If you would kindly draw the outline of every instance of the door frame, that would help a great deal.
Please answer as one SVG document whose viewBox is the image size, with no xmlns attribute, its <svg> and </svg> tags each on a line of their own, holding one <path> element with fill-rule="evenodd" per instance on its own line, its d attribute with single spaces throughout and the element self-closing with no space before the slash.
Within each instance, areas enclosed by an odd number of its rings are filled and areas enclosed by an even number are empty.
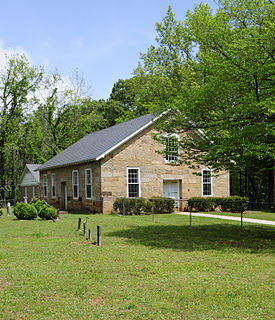
<svg viewBox="0 0 275 320">
<path fill-rule="evenodd" d="M 167 183 L 175 182 L 177 183 L 177 187 L 178 199 L 175 200 L 175 208 L 179 209 L 181 205 L 181 203 L 180 198 L 181 200 L 180 193 L 180 186 L 181 180 L 179 179 L 163 179 L 163 192 L 164 190 L 164 185 L 167 181 Z"/>
</svg>

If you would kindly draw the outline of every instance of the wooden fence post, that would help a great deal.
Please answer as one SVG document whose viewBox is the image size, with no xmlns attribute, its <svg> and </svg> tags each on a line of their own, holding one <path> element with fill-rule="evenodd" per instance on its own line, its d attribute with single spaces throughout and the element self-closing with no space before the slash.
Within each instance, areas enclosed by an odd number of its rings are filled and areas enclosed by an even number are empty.
<svg viewBox="0 0 275 320">
<path fill-rule="evenodd" d="M 86 224 L 84 221 L 83 226 L 83 236 L 87 235 L 86 234 Z"/>
<path fill-rule="evenodd" d="M 97 226 L 97 245 L 100 246 L 101 246 L 101 227 L 99 226 Z"/>
<path fill-rule="evenodd" d="M 80 230 L 81 226 L 81 218 L 79 218 L 78 221 L 78 232 Z"/>
</svg>

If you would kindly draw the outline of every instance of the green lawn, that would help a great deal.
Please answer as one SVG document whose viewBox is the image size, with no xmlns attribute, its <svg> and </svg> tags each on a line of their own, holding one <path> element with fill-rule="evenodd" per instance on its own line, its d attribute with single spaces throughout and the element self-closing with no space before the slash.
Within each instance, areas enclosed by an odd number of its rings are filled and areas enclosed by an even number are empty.
<svg viewBox="0 0 275 320">
<path fill-rule="evenodd" d="M 275 213 L 269 212 L 260 211 L 256 211 L 252 212 L 253 211 L 247 211 L 249 212 L 245 212 L 243 215 L 244 218 L 251 218 L 264 220 L 275 221 Z M 241 217 L 241 214 L 239 213 L 223 212 L 204 212 L 206 213 L 208 213 L 216 215 L 224 215 L 228 216 Z"/>
<path fill-rule="evenodd" d="M 93 246 L 76 230 L 78 215 L 64 215 L 57 223 L 46 221 L 18 221 L 6 216 L 0 218 L 0 319 L 147 319 L 274 319 L 274 272 L 275 268 L 274 249 L 274 241 L 275 227 L 246 224 L 241 235 L 239 223 L 235 222 L 192 217 L 193 228 L 188 228 L 189 216 L 174 215 L 157 215 L 154 223 L 151 216 L 129 216 L 123 217 L 103 215 L 88 215 L 88 228 L 91 227 L 95 237 L 96 224 L 100 224 L 102 228 L 102 247 Z"/>
</svg>

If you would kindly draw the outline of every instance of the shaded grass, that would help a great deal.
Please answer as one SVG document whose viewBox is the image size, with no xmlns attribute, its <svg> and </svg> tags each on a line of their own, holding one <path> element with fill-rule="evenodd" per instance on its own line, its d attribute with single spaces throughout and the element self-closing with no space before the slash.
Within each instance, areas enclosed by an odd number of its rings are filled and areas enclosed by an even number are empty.
<svg viewBox="0 0 275 320">
<path fill-rule="evenodd" d="M 273 319 L 274 265 L 274 228 L 268 226 L 246 225 L 242 235 L 238 223 L 193 217 L 193 228 L 188 228 L 189 217 L 177 215 L 157 215 L 155 224 L 150 216 L 130 216 L 123 217 L 96 215 L 80 217 L 88 217 L 88 228 L 92 228 L 94 242 L 96 225 L 100 224 L 102 228 L 102 248 L 94 246 L 76 231 L 78 216 L 65 214 L 57 223 L 46 221 L 17 221 L 10 217 L 0 217 L 0 319 Z"/>
</svg>

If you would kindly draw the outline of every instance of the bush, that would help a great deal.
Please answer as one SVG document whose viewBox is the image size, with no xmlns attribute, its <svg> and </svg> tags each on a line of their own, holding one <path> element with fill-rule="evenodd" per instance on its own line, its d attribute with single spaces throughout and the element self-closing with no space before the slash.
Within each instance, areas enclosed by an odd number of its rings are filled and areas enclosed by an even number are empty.
<svg viewBox="0 0 275 320">
<path fill-rule="evenodd" d="M 22 202 L 19 202 L 15 205 L 14 210 L 14 214 L 18 220 L 32 220 L 36 218 L 37 218 L 37 212 L 36 208 L 32 205 L 30 204 L 26 204 Z"/>
<path fill-rule="evenodd" d="M 3 216 L 3 211 L 4 210 L 0 209 L 0 216 Z"/>
<path fill-rule="evenodd" d="M 134 214 L 135 204 L 135 199 L 125 198 L 118 198 L 114 201 L 113 205 L 113 209 L 116 211 L 119 211 L 120 215 L 121 214 L 129 215 Z"/>
<path fill-rule="evenodd" d="M 189 199 L 187 203 L 188 203 L 188 208 L 192 210 L 199 211 L 210 211 L 215 209 L 216 205 L 216 199 L 218 198 L 202 197 L 193 197 Z"/>
<path fill-rule="evenodd" d="M 30 203 L 32 205 L 35 207 L 39 215 L 39 213 L 42 207 L 46 205 L 49 206 L 49 204 L 44 200 L 39 200 L 35 198 L 33 198 Z"/>
<path fill-rule="evenodd" d="M 143 214 L 148 214 L 152 213 L 152 206 L 154 202 L 154 213 L 170 213 L 174 211 L 174 199 L 170 198 L 158 197 L 154 197 L 148 200 L 143 198 L 118 198 L 114 201 L 113 208 L 117 213 L 118 210 L 120 214 L 130 215 L 134 214 L 138 215 Z"/>
<path fill-rule="evenodd" d="M 134 214 L 139 215 L 142 213 L 150 213 L 152 209 L 152 205 L 151 204 L 148 200 L 141 198 L 118 198 L 114 201 L 113 208 L 117 213 L 117 211 L 121 214 L 129 215 L 133 215 Z"/>
<path fill-rule="evenodd" d="M 174 211 L 175 201 L 175 200 L 171 198 L 159 197 L 153 197 L 149 200 L 153 203 L 154 207 L 154 213 L 160 214 L 163 213 L 171 213 Z"/>
<path fill-rule="evenodd" d="M 248 198 L 244 197 L 235 196 L 231 196 L 231 197 L 224 198 L 220 198 L 218 202 L 218 206 L 219 205 L 222 212 L 228 212 L 226 211 L 233 212 L 238 212 L 245 211 L 248 207 Z"/>
<path fill-rule="evenodd" d="M 191 198 L 188 200 L 188 204 L 189 210 L 202 211 L 211 211 L 215 210 L 215 208 L 219 207 L 222 212 L 237 212 L 244 211 L 247 209 L 248 205 L 248 198 L 244 197 L 234 196 L 230 196 L 232 197 L 195 197 Z"/>
<path fill-rule="evenodd" d="M 31 204 L 35 207 L 38 213 L 38 215 L 41 219 L 46 220 L 56 219 L 57 215 L 56 209 L 52 206 L 48 204 L 45 200 L 39 200 L 35 198 L 29 203 Z"/>
<path fill-rule="evenodd" d="M 49 205 L 50 204 L 47 204 L 41 207 L 38 215 L 41 219 L 46 220 L 56 219 L 57 215 L 56 210 L 54 207 Z"/>
</svg>

